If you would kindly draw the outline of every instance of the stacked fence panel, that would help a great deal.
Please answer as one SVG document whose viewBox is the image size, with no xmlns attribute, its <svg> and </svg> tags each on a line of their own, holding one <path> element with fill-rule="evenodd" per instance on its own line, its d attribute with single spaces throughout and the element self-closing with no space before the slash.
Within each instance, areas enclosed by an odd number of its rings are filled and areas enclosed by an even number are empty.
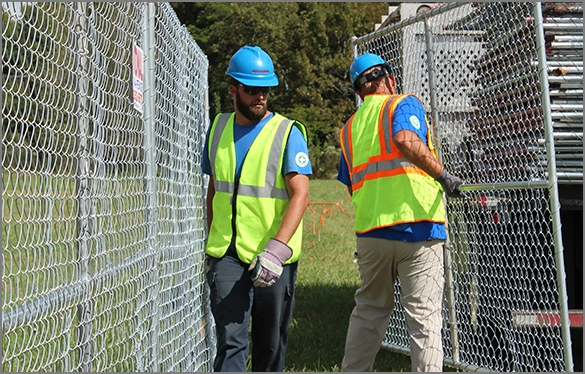
<svg viewBox="0 0 585 374">
<path fill-rule="evenodd" d="M 547 60 L 547 71 L 549 76 L 551 108 L 553 123 L 556 154 L 556 161 L 559 184 L 582 184 L 583 178 L 583 55 L 583 10 L 582 3 L 547 3 L 543 8 L 543 23 Z M 545 139 L 540 139 L 539 143 L 544 145 Z"/>
</svg>

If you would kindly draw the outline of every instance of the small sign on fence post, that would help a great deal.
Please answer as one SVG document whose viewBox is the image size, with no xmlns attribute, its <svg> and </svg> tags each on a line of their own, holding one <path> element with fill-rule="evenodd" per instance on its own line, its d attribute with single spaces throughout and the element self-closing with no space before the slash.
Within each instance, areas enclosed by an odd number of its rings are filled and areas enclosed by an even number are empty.
<svg viewBox="0 0 585 374">
<path fill-rule="evenodd" d="M 139 47 L 133 41 L 132 48 L 132 71 L 133 93 L 133 101 L 135 109 L 142 113 L 143 109 L 143 63 L 144 57 L 143 50 Z"/>
</svg>

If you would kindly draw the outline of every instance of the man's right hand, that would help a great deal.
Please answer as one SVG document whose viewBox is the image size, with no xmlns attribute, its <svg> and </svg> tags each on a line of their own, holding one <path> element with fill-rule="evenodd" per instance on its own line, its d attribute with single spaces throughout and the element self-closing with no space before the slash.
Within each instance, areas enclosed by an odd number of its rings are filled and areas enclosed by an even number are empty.
<svg viewBox="0 0 585 374">
<path fill-rule="evenodd" d="M 463 186 L 463 181 L 459 178 L 451 174 L 444 169 L 443 170 L 440 175 L 435 179 L 441 184 L 446 194 L 450 197 L 462 197 L 462 194 L 459 188 L 462 184 Z"/>
</svg>

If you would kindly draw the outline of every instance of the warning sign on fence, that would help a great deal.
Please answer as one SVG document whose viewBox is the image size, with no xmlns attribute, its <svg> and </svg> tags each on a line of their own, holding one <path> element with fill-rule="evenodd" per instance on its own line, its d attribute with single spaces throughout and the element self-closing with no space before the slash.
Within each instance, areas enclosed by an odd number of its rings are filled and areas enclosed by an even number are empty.
<svg viewBox="0 0 585 374">
<path fill-rule="evenodd" d="M 133 96 L 134 108 L 138 110 L 142 114 L 143 98 L 143 50 L 134 43 L 133 42 L 132 49 L 133 47 L 132 56 L 132 72 L 133 92 Z"/>
</svg>

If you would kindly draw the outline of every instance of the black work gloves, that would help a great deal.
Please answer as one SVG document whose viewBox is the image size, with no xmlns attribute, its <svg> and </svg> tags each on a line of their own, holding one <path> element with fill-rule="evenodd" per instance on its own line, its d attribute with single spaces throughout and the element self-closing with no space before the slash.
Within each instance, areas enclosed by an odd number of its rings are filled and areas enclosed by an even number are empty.
<svg viewBox="0 0 585 374">
<path fill-rule="evenodd" d="M 439 182 L 442 186 L 446 194 L 450 197 L 462 197 L 462 194 L 459 188 L 464 183 L 460 178 L 453 175 L 446 171 L 444 168 L 441 173 L 435 180 Z"/>
</svg>

